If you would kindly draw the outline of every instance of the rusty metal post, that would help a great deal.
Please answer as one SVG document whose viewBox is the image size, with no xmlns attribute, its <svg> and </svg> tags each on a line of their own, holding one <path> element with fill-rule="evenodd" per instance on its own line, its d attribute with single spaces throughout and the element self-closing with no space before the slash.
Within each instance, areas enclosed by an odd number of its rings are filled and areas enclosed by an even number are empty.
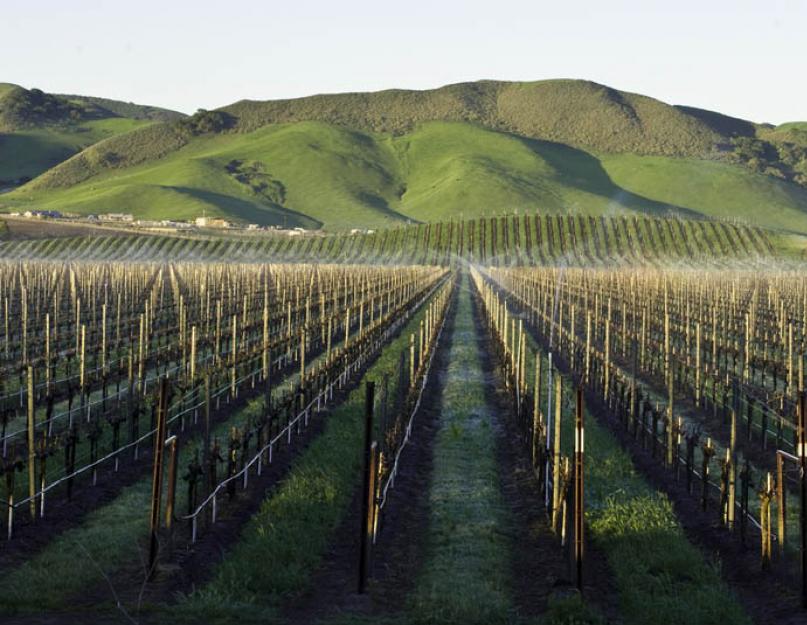
<svg viewBox="0 0 807 625">
<path fill-rule="evenodd" d="M 776 460 L 776 488 L 777 510 L 778 538 L 778 549 L 781 556 L 784 552 L 786 541 L 786 490 L 784 486 L 784 458 L 781 453 L 777 453 Z"/>
<path fill-rule="evenodd" d="M 372 531 L 373 527 L 372 516 L 374 509 L 373 501 L 374 495 L 374 470 L 373 465 L 376 443 L 372 441 L 373 431 L 373 419 L 375 383 L 369 380 L 366 384 L 365 407 L 365 433 L 364 441 L 365 445 L 361 525 L 358 593 L 363 595 L 366 591 L 367 578 L 369 574 L 370 554 L 372 543 Z"/>
</svg>

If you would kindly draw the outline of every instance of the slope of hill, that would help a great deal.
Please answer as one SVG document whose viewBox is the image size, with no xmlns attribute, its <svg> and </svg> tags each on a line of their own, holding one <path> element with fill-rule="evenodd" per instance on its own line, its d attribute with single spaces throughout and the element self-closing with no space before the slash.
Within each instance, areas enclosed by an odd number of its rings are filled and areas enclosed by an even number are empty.
<svg viewBox="0 0 807 625">
<path fill-rule="evenodd" d="M 187 117 L 182 113 L 158 107 L 114 100 L 106 98 L 89 96 L 61 94 L 57 97 L 63 98 L 69 101 L 98 107 L 119 117 L 140 120 L 163 121 L 175 121 Z"/>
<path fill-rule="evenodd" d="M 146 218 L 192 218 L 204 212 L 256 223 L 330 228 L 377 227 L 406 220 L 431 221 L 496 214 L 507 211 L 582 212 L 596 215 L 624 211 L 652 214 L 675 213 L 737 218 L 753 223 L 759 219 L 759 207 L 765 205 L 768 226 L 807 233 L 807 190 L 726 163 L 648 156 L 595 154 L 560 144 L 533 140 L 468 123 L 430 122 L 399 136 L 361 132 L 318 122 L 273 125 L 248 133 L 208 134 L 137 166 L 105 170 L 80 184 L 43 189 L 34 183 L 3 197 L 20 203 L 73 212 L 131 212 Z M 83 165 L 83 159 L 96 158 L 103 164 L 103 142 L 70 160 L 70 164 Z M 41 177 L 38 183 L 67 169 L 60 167 Z M 140 131 L 114 139 L 144 135 Z M 149 127 L 148 131 L 161 132 L 161 127 Z"/>
<path fill-rule="evenodd" d="M 790 123 L 781 124 L 775 127 L 762 129 L 760 133 L 761 137 L 778 143 L 789 143 L 803 147 L 807 147 L 807 122 L 788 122 Z"/>
<path fill-rule="evenodd" d="M 426 91 L 390 91 L 331 95 L 267 102 L 242 101 L 217 111 L 201 112 L 187 119 L 150 124 L 100 141 L 46 172 L 17 191 L 3 196 L 3 203 L 84 212 L 128 211 L 141 216 L 193 217 L 204 211 L 253 222 L 341 228 L 486 215 L 512 210 L 581 211 L 597 214 L 622 210 L 659 214 L 667 211 L 742 219 L 796 232 L 807 232 L 807 190 L 797 184 L 807 167 L 807 150 L 791 140 L 800 127 L 769 127 L 694 108 L 674 106 L 586 81 L 557 80 L 527 83 L 483 82 L 459 84 Z"/>
<path fill-rule="evenodd" d="M 99 98 L 48 94 L 36 89 L 27 90 L 16 85 L 1 83 L 0 88 L 0 187 L 22 183 L 53 167 L 96 142 L 159 121 L 181 119 L 181 114 L 161 109 Z"/>
</svg>

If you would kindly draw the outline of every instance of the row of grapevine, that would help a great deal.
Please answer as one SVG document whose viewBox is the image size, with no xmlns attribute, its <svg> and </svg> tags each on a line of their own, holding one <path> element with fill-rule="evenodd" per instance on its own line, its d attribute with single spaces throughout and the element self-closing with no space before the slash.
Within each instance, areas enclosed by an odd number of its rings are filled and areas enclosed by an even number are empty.
<svg viewBox="0 0 807 625">
<path fill-rule="evenodd" d="M 314 259 L 324 262 L 356 262 L 452 265 L 460 260 L 489 265 L 547 265 L 592 266 L 614 264 L 655 264 L 678 260 L 689 262 L 721 258 L 752 259 L 772 255 L 773 248 L 766 232 L 758 228 L 724 222 L 631 216 L 606 217 L 545 215 L 512 215 L 466 221 L 423 224 L 356 234 L 336 233 L 285 234 L 269 233 L 259 236 L 198 237 L 191 235 L 149 235 L 125 237 L 88 237 L 41 240 L 13 241 L 0 244 L 0 257 L 64 260 L 214 260 L 299 262 Z"/>
<path fill-rule="evenodd" d="M 768 566 L 774 558 L 772 536 L 776 535 L 778 556 L 786 561 L 801 548 L 791 535 L 801 532 L 802 547 L 807 537 L 797 511 L 788 502 L 795 497 L 804 497 L 807 462 L 807 392 L 804 375 L 807 346 L 807 280 L 798 272 L 700 271 L 633 269 L 598 270 L 493 268 L 474 276 L 490 307 L 501 310 L 505 326 L 510 325 L 511 353 L 518 354 L 522 326 L 529 328 L 569 375 L 579 378 L 603 409 L 619 420 L 619 426 L 664 467 L 684 476 L 692 493 L 696 479 L 701 484 L 697 495 L 704 510 L 713 508 L 720 523 L 745 541 L 752 531 L 761 536 L 763 565 Z"/>
<path fill-rule="evenodd" d="M 6 480 L 6 502 L 10 509 L 30 505 L 32 520 L 44 514 L 46 492 L 70 495 L 77 475 L 89 475 L 94 485 L 102 464 L 113 465 L 115 473 L 123 462 L 137 462 L 154 432 L 157 411 L 157 380 L 168 379 L 174 389 L 173 401 L 164 410 L 179 434 L 197 426 L 202 405 L 236 399 L 299 372 L 298 383 L 330 376 L 347 356 L 358 358 L 372 331 L 393 322 L 445 274 L 440 268 L 303 265 L 146 264 L 17 262 L 0 264 L 0 293 L 3 345 L 0 354 L 0 419 L 2 423 L 2 464 Z M 28 482 L 13 478 L 21 469 L 28 471 Z"/>
</svg>

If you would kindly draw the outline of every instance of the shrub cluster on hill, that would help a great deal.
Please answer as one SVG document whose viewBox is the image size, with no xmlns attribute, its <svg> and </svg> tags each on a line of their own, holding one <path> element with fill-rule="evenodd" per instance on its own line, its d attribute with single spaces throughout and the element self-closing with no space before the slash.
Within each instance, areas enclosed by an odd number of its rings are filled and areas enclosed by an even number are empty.
<svg viewBox="0 0 807 625">
<path fill-rule="evenodd" d="M 757 172 L 788 180 L 807 187 L 807 147 L 801 146 L 788 142 L 774 143 L 754 137 L 734 137 L 731 142 L 733 148 L 730 154 L 730 159 Z"/>
<path fill-rule="evenodd" d="M 226 166 L 227 172 L 238 182 L 249 187 L 252 193 L 264 197 L 274 204 L 283 205 L 286 197 L 286 189 L 282 182 L 272 177 L 266 170 L 265 164 L 259 161 L 246 161 L 233 159 Z"/>
<path fill-rule="evenodd" d="M 222 111 L 211 111 L 203 109 L 199 109 L 194 115 L 182 119 L 176 122 L 176 126 L 181 133 L 193 136 L 210 133 L 219 132 L 232 128 L 235 124 L 235 120 L 232 115 Z"/>
<path fill-rule="evenodd" d="M 0 125 L 9 128 L 39 124 L 56 123 L 71 123 L 102 116 L 102 111 L 90 105 L 84 106 L 57 96 L 43 92 L 39 89 L 26 90 L 21 88 L 15 88 L 8 93 L 0 101 Z"/>
</svg>

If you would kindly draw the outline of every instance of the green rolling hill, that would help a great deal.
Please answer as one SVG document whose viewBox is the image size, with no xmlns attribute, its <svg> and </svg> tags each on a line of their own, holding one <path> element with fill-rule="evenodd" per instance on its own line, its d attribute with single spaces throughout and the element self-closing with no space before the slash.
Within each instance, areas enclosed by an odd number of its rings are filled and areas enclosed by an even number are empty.
<svg viewBox="0 0 807 625">
<path fill-rule="evenodd" d="M 39 175 L 98 141 L 157 122 L 173 121 L 182 118 L 181 114 L 159 108 L 84 96 L 47 94 L 35 89 L 28 90 L 14 84 L 0 83 L 0 187 L 13 185 Z"/>
<path fill-rule="evenodd" d="M 734 219 L 807 235 L 807 124 L 761 125 L 694 108 L 674 106 L 586 81 L 559 80 L 528 83 L 482 82 L 453 85 L 433 90 L 322 95 L 292 100 L 261 102 L 245 101 L 183 119 L 147 120 L 117 117 L 97 121 L 130 123 L 132 128 L 96 142 L 0 199 L 5 208 L 36 207 L 81 213 L 130 212 L 141 217 L 187 219 L 206 213 L 254 223 L 341 229 L 479 217 L 511 212 L 662 215 L 667 213 Z M 85 101 L 85 107 L 104 107 L 104 100 Z"/>
</svg>

